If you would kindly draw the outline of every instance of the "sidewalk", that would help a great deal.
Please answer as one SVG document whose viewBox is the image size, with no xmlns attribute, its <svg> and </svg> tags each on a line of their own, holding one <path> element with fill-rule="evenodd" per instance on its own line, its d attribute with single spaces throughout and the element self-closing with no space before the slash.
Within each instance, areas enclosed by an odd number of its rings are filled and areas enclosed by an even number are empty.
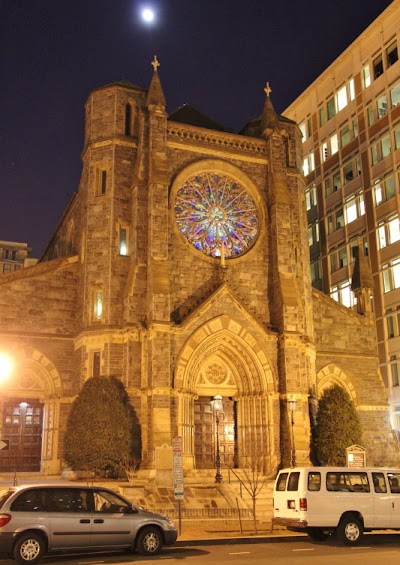
<svg viewBox="0 0 400 565">
<path fill-rule="evenodd" d="M 241 532 L 238 530 L 234 530 L 228 526 L 225 528 L 219 524 L 214 528 L 212 523 L 209 523 L 209 528 L 205 529 L 194 525 L 186 525 L 183 521 L 181 531 L 178 536 L 177 545 L 186 545 L 203 544 L 212 542 L 219 543 L 228 543 L 239 540 L 246 543 L 250 543 L 262 540 L 272 540 L 276 541 L 291 538 L 305 538 L 307 534 L 301 534 L 289 531 L 283 528 L 277 528 L 271 531 L 271 528 L 259 528 L 257 534 L 248 529 Z"/>
</svg>

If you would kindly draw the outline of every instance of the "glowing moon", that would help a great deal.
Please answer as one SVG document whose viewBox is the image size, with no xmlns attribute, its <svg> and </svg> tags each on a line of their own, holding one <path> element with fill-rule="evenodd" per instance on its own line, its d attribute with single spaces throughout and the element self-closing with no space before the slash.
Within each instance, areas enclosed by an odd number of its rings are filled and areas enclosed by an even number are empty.
<svg viewBox="0 0 400 565">
<path fill-rule="evenodd" d="M 146 23 L 150 23 L 154 22 L 155 17 L 155 13 L 154 10 L 148 7 L 144 8 L 143 8 L 141 13 L 142 17 L 142 18 Z"/>
</svg>

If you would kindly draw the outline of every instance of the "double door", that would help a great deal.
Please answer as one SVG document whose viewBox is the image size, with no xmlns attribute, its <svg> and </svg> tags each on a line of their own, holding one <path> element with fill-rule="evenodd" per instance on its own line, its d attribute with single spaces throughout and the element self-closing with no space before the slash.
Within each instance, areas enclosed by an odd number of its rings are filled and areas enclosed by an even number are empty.
<svg viewBox="0 0 400 565">
<path fill-rule="evenodd" d="M 10 399 L 3 404 L 2 430 L 0 439 L 8 443 L 8 449 L 4 449 L 0 450 L 0 470 L 3 472 L 40 472 L 41 462 L 42 436 L 43 416 L 43 404 L 35 399 L 31 399 L 22 401 L 18 399 Z"/>
<path fill-rule="evenodd" d="M 217 419 L 212 407 L 212 397 L 200 397 L 195 401 L 194 410 L 195 436 L 195 460 L 197 469 L 211 469 L 215 467 L 216 455 L 217 433 L 219 441 L 221 463 L 233 467 L 237 466 L 236 418 L 236 403 L 231 399 L 227 397 L 223 398 L 223 410 L 219 415 L 218 432 L 217 429 Z"/>
</svg>

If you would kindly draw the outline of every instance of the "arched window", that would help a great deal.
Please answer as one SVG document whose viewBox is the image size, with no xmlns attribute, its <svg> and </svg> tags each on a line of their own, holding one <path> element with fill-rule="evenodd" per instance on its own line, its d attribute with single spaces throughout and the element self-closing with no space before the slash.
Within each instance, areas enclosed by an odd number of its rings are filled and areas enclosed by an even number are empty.
<svg viewBox="0 0 400 565">
<path fill-rule="evenodd" d="M 129 136 L 132 135 L 132 111 L 131 106 L 128 102 L 125 107 L 125 135 Z"/>
</svg>

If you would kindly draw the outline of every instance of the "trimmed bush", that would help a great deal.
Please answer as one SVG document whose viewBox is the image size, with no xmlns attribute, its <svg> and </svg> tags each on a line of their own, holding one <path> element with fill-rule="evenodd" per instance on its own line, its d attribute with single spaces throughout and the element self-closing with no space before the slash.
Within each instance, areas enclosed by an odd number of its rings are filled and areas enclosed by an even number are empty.
<svg viewBox="0 0 400 565">
<path fill-rule="evenodd" d="M 346 448 L 352 445 L 361 445 L 362 441 L 362 434 L 361 427 L 357 412 L 353 403 L 347 392 L 338 385 L 334 385 L 328 389 L 326 389 L 319 400 L 315 438 L 315 445 L 318 462 L 323 465 L 340 466 L 346 465 Z"/>
<path fill-rule="evenodd" d="M 125 389 L 120 380 L 115 377 L 101 377 L 92 377 L 86 381 L 77 397 L 72 404 L 68 419 L 64 444 L 64 457 L 69 466 L 74 470 L 90 471 L 96 475 L 103 474 L 108 470 L 117 471 L 130 456 L 140 457 L 140 429 L 138 425 L 137 418 Z"/>
</svg>

